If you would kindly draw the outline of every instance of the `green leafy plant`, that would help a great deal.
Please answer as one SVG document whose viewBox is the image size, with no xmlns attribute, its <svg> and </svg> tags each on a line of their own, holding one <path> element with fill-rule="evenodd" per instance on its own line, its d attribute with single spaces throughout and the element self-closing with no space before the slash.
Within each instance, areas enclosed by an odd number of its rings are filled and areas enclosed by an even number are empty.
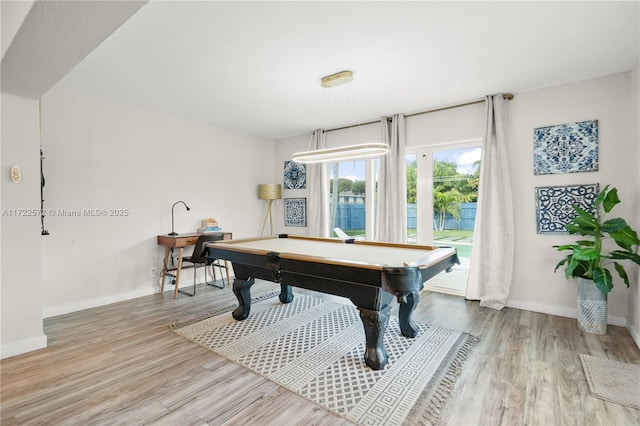
<svg viewBox="0 0 640 426">
<path fill-rule="evenodd" d="M 576 206 L 572 206 L 577 216 L 564 228 L 571 234 L 577 234 L 591 238 L 587 240 L 579 240 L 572 244 L 553 246 L 560 251 L 571 251 L 555 266 L 555 272 L 564 265 L 566 278 L 580 277 L 592 280 L 597 287 L 604 293 L 610 292 L 613 287 L 613 277 L 609 269 L 612 265 L 625 284 L 629 288 L 629 280 L 628 275 L 623 266 L 618 261 L 627 260 L 640 265 L 640 256 L 633 250 L 640 245 L 637 232 L 630 227 L 623 218 L 613 218 L 605 220 L 605 215 L 611 212 L 614 206 L 620 203 L 616 187 L 610 189 L 607 184 L 594 201 L 594 215 Z M 617 244 L 618 248 L 614 250 L 608 251 L 602 246 L 605 239 L 611 239 Z"/>
</svg>

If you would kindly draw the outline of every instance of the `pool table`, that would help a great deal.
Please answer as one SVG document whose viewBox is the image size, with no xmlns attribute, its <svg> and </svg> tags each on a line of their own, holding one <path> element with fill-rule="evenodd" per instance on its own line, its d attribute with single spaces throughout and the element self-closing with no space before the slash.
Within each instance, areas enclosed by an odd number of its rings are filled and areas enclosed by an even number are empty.
<svg viewBox="0 0 640 426">
<path fill-rule="evenodd" d="M 298 287 L 349 298 L 359 310 L 365 332 L 366 346 L 364 358 L 367 365 L 374 370 L 383 369 L 388 358 L 383 342 L 383 338 L 389 319 L 392 299 L 397 298 L 399 305 L 399 322 L 402 334 L 407 337 L 416 337 L 417 329 L 411 318 L 413 312 L 419 301 L 419 294 L 424 282 L 442 271 L 450 271 L 452 266 L 459 263 L 456 250 L 451 248 L 337 239 L 282 235 L 223 241 L 207 244 L 206 255 L 211 258 L 231 261 L 235 274 L 233 289 L 239 304 L 232 314 L 234 319 L 243 320 L 248 317 L 251 305 L 250 289 L 256 278 L 279 283 L 281 287 L 279 298 L 282 303 L 289 303 L 293 300 L 292 287 Z"/>
</svg>

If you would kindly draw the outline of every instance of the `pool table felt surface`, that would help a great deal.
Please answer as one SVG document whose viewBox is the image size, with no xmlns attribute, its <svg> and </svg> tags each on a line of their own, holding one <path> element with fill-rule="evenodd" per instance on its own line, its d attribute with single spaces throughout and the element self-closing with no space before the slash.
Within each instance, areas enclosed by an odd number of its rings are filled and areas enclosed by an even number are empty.
<svg viewBox="0 0 640 426">
<path fill-rule="evenodd" d="M 451 256 L 455 249 L 447 247 L 440 247 L 382 243 L 359 241 L 352 243 L 346 243 L 340 239 L 321 239 L 289 236 L 288 238 L 280 238 L 276 237 L 256 238 L 232 240 L 215 243 L 218 247 L 236 251 L 249 252 L 256 254 L 266 254 L 270 252 L 277 252 L 280 258 L 297 259 L 303 259 L 320 263 L 358 266 L 363 268 L 378 269 L 385 267 L 402 267 L 411 266 L 428 267 L 442 259 Z"/>
</svg>

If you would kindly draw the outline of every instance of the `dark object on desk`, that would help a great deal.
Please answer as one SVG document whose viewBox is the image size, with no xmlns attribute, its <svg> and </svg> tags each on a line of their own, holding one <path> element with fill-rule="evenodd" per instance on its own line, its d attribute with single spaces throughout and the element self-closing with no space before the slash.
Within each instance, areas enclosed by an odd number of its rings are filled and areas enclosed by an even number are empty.
<svg viewBox="0 0 640 426">
<path fill-rule="evenodd" d="M 222 273 L 222 269 L 226 270 L 226 266 L 220 263 L 218 259 L 207 257 L 207 253 L 205 251 L 205 244 L 224 240 L 224 233 L 220 232 L 219 233 L 201 234 L 198 238 L 191 256 L 183 258 L 183 262 L 188 262 L 193 263 L 194 276 L 193 281 L 193 293 L 189 293 L 183 290 L 178 291 L 189 296 L 194 296 L 196 292 L 196 274 L 198 266 L 205 266 L 204 278 L 207 285 L 213 286 L 221 289 L 225 287 L 224 274 Z M 215 284 L 216 275 L 215 270 L 216 267 L 220 269 L 222 281 L 222 286 Z M 212 271 L 213 279 L 211 282 L 207 280 L 207 267 L 211 267 Z"/>
<path fill-rule="evenodd" d="M 174 230 L 174 208 L 177 204 L 181 203 L 185 206 L 187 211 L 190 211 L 190 209 L 186 204 L 184 201 L 178 201 L 172 205 L 172 231 L 167 235 L 174 236 L 178 235 Z"/>
<path fill-rule="evenodd" d="M 390 317 L 391 303 L 395 297 L 399 303 L 399 323 L 402 335 L 406 337 L 416 337 L 418 330 L 411 317 L 419 301 L 419 294 L 424 282 L 444 270 L 450 271 L 452 266 L 459 263 L 456 250 L 451 248 L 359 241 L 350 241 L 347 245 L 343 240 L 281 235 L 276 236 L 228 241 L 208 245 L 206 249 L 210 257 L 224 259 L 232 262 L 235 275 L 233 290 L 240 305 L 232 312 L 235 320 L 244 320 L 249 316 L 251 301 L 250 289 L 256 278 L 277 282 L 281 285 L 280 302 L 289 303 L 293 300 L 292 287 L 299 287 L 349 298 L 359 310 L 366 337 L 365 363 L 375 370 L 383 369 L 389 359 L 382 340 Z"/>
</svg>

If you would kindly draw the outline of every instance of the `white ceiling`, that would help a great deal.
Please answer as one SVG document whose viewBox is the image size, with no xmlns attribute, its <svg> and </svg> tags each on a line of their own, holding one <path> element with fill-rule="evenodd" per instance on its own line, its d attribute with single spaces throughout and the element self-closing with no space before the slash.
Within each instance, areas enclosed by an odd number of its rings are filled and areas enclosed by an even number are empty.
<svg viewBox="0 0 640 426">
<path fill-rule="evenodd" d="M 115 2 L 93 1 L 12 1 L 2 0 L 0 4 L 2 47 L 2 59 L 0 67 L 2 92 L 38 99 L 52 87 L 92 51 L 119 26 L 147 1 L 119 1 Z"/>
<path fill-rule="evenodd" d="M 318 127 L 329 128 L 377 119 L 382 116 L 400 112 L 409 113 L 470 100 L 501 92 L 521 92 L 628 71 L 639 61 L 640 2 L 394 2 L 285 2 L 149 1 L 59 82 L 64 86 L 273 139 L 305 134 Z M 322 76 L 349 69 L 354 72 L 355 82 L 328 90 L 319 86 Z"/>
</svg>

